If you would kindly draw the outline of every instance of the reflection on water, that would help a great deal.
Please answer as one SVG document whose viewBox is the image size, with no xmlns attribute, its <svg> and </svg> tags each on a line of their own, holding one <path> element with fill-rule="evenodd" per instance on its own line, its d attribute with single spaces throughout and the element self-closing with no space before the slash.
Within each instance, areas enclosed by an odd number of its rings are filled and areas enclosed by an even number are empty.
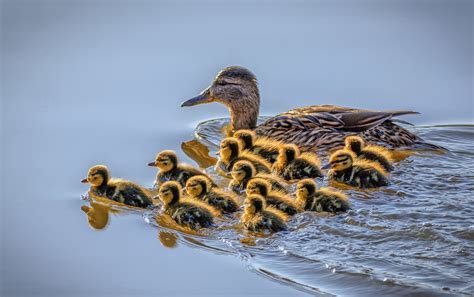
<svg viewBox="0 0 474 297">
<path fill-rule="evenodd" d="M 266 236 L 246 232 L 239 227 L 237 215 L 217 222 L 217 228 L 197 232 L 179 226 L 168 216 L 162 215 L 156 210 L 143 213 L 145 220 L 158 229 L 159 239 L 163 246 L 172 248 L 179 242 L 216 253 L 234 254 L 247 263 L 252 270 L 276 281 L 284 283 L 313 294 L 354 294 L 369 295 L 392 294 L 429 294 L 433 295 L 456 294 L 471 294 L 474 290 L 471 280 L 474 272 L 474 223 L 472 216 L 474 210 L 472 193 L 474 189 L 474 126 L 449 126 L 445 127 L 416 127 L 412 129 L 425 139 L 449 148 L 449 152 L 442 154 L 417 154 L 401 160 L 392 174 L 392 184 L 384 189 L 363 191 L 343 188 L 351 196 L 352 210 L 345 214 L 335 216 L 318 213 L 300 213 L 289 221 L 289 231 Z M 195 140 L 182 144 L 183 150 L 199 164 L 213 165 L 208 149 Z M 207 139 L 199 139 L 205 144 L 220 140 L 222 133 L 215 120 L 198 127 L 197 134 L 205 130 Z M 93 226 L 105 226 L 103 215 L 108 208 L 91 203 L 91 208 L 87 207 L 88 221 Z M 221 183 L 229 182 L 207 169 Z"/>
</svg>

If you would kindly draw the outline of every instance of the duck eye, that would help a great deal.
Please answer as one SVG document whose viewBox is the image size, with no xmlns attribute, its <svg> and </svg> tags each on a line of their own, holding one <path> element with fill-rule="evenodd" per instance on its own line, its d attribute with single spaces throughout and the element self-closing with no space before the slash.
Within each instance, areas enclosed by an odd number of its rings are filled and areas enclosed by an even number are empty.
<svg viewBox="0 0 474 297">
<path fill-rule="evenodd" d="M 223 86 L 223 85 L 227 85 L 228 83 L 225 81 L 217 81 L 217 84 Z"/>
</svg>

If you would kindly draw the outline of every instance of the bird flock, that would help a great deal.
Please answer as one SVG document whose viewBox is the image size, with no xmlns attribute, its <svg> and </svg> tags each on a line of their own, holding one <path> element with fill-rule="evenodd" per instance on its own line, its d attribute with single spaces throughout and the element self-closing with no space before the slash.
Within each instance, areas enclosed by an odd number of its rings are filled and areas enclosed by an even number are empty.
<svg viewBox="0 0 474 297">
<path fill-rule="evenodd" d="M 377 188 L 389 185 L 389 172 L 394 169 L 391 151 L 380 146 L 366 145 L 361 137 L 349 136 L 344 139 L 345 147 L 330 154 L 328 165 L 322 167 L 318 155 L 313 152 L 300 152 L 298 146 L 264 137 L 258 136 L 252 130 L 238 130 L 233 135 L 222 140 L 218 152 L 219 157 L 215 167 L 217 173 L 230 180 L 227 187 L 221 187 L 205 172 L 192 166 L 180 163 L 175 152 L 170 150 L 160 152 L 149 166 L 156 167 L 158 171 L 153 189 L 148 189 L 132 182 L 121 179 L 111 178 L 107 166 L 97 165 L 90 168 L 87 177 L 81 182 L 90 184 L 90 193 L 125 205 L 142 208 L 159 208 L 161 214 L 170 216 L 178 225 L 194 230 L 214 227 L 215 218 L 225 218 L 231 215 L 239 214 L 242 227 L 253 232 L 275 232 L 286 230 L 288 220 L 296 214 L 304 211 L 321 212 L 336 214 L 347 211 L 350 207 L 348 196 L 344 193 L 333 188 L 325 187 L 319 188 L 316 180 L 326 175 L 331 185 L 343 184 L 357 188 Z"/>
</svg>

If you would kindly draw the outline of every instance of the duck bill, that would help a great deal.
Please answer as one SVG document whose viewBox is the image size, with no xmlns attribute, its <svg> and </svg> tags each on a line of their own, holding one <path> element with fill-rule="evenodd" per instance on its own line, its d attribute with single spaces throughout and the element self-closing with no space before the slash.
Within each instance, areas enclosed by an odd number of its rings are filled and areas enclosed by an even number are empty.
<svg viewBox="0 0 474 297">
<path fill-rule="evenodd" d="M 152 167 L 156 167 L 156 163 L 155 162 L 151 162 L 147 164 L 148 166 Z"/>
<path fill-rule="evenodd" d="M 88 182 L 87 178 L 85 178 L 81 180 L 81 183 L 88 183 Z"/>
<path fill-rule="evenodd" d="M 210 97 L 210 92 L 209 88 L 208 88 L 203 91 L 197 96 L 185 101 L 181 104 L 181 107 L 188 107 L 197 105 L 202 104 L 213 102 L 213 100 L 211 96 Z"/>
</svg>

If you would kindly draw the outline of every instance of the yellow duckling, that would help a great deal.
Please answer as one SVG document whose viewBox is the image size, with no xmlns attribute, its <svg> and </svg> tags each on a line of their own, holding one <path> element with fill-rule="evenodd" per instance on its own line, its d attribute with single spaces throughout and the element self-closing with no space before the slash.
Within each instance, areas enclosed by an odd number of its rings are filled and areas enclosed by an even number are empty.
<svg viewBox="0 0 474 297">
<path fill-rule="evenodd" d="M 92 193 L 97 195 L 102 196 L 121 203 L 132 206 L 145 208 L 153 205 L 151 197 L 152 193 L 144 188 L 132 182 L 120 179 L 111 179 L 110 177 L 108 168 L 103 165 L 96 165 L 89 169 L 87 177 L 80 182 L 91 184 L 91 189 Z"/>
<path fill-rule="evenodd" d="M 344 183 L 353 186 L 361 188 L 372 188 L 386 186 L 389 184 L 386 171 L 377 163 L 365 160 L 364 159 L 356 160 L 353 153 L 347 150 L 338 150 L 331 155 L 329 162 L 330 170 L 328 175 L 329 179 Z"/>
<path fill-rule="evenodd" d="M 273 140 L 269 138 L 263 137 L 258 137 L 254 131 L 245 129 L 236 131 L 233 136 L 234 137 L 241 141 L 242 149 L 250 151 L 262 157 L 268 161 L 273 164 L 277 160 L 279 152 L 279 147 L 284 143 L 279 141 Z"/>
<path fill-rule="evenodd" d="M 296 204 L 302 209 L 309 211 L 338 213 L 347 211 L 350 207 L 347 196 L 344 193 L 326 188 L 317 189 L 317 185 L 315 181 L 311 179 L 304 179 L 297 183 L 296 196 Z"/>
<path fill-rule="evenodd" d="M 261 157 L 255 154 L 246 151 L 242 151 L 240 143 L 236 138 L 229 137 L 224 139 L 220 144 L 219 156 L 220 156 L 219 160 L 216 165 L 216 170 L 222 173 L 226 173 L 230 172 L 233 166 L 237 161 L 244 160 L 251 162 L 255 167 L 258 172 L 270 173 L 271 164 L 267 161 Z"/>
<path fill-rule="evenodd" d="M 287 230 L 286 221 L 288 220 L 288 216 L 284 213 L 272 207 L 267 207 L 264 199 L 261 195 L 253 194 L 247 197 L 244 202 L 244 212 L 242 216 L 240 221 L 247 230 L 256 232 L 268 230 L 272 232 L 275 232 Z"/>
<path fill-rule="evenodd" d="M 320 162 L 316 154 L 308 152 L 302 154 L 296 145 L 290 144 L 285 144 L 280 149 L 277 161 L 272 168 L 274 173 L 280 176 L 287 181 L 292 181 L 307 178 L 312 178 L 323 177 L 320 168 Z"/>
<path fill-rule="evenodd" d="M 186 184 L 186 192 L 192 197 L 201 200 L 218 209 L 226 213 L 231 213 L 236 211 L 239 209 L 240 203 L 239 198 L 235 194 L 221 190 L 216 187 L 212 188 L 212 186 L 208 179 L 202 176 L 194 176 L 189 179 Z"/>
<path fill-rule="evenodd" d="M 220 213 L 213 207 L 199 200 L 189 197 L 182 197 L 182 189 L 179 183 L 175 181 L 168 181 L 161 185 L 158 196 L 162 203 L 164 212 L 170 216 L 177 224 L 188 227 L 195 230 L 195 229 L 206 228 L 212 226 L 214 221 L 214 217 L 220 216 Z"/>
<path fill-rule="evenodd" d="M 190 177 L 198 175 L 205 176 L 212 181 L 210 177 L 203 172 L 189 165 L 183 164 L 179 164 L 177 156 L 175 152 L 170 150 L 164 150 L 157 155 L 155 161 L 148 164 L 148 166 L 154 167 L 158 167 L 159 171 L 156 177 L 155 183 L 159 186 L 165 182 L 170 181 L 178 181 L 183 188 L 185 186 L 187 181 Z"/>
<path fill-rule="evenodd" d="M 351 151 L 359 158 L 379 163 L 385 170 L 385 171 L 389 172 L 394 169 L 392 163 L 392 158 L 388 150 L 383 147 L 374 145 L 366 146 L 364 141 L 361 137 L 355 136 L 349 136 L 345 138 L 345 148 L 350 151 Z"/>
<path fill-rule="evenodd" d="M 229 185 L 229 188 L 236 193 L 239 194 L 245 191 L 248 182 L 253 178 L 262 178 L 268 181 L 271 185 L 271 189 L 275 191 L 279 191 L 286 194 L 290 194 L 289 193 L 286 188 L 285 183 L 282 179 L 273 175 L 264 173 L 256 173 L 256 170 L 252 163 L 248 161 L 243 160 L 235 163 L 230 174 L 233 177 Z"/>
<path fill-rule="evenodd" d="M 271 191 L 271 184 L 267 181 L 261 178 L 254 178 L 248 182 L 246 190 L 247 197 L 252 194 L 256 194 L 260 195 L 264 197 L 268 205 L 272 205 L 277 209 L 289 215 L 294 215 L 298 213 L 299 209 L 294 200 L 289 196 L 277 191 Z"/>
</svg>

